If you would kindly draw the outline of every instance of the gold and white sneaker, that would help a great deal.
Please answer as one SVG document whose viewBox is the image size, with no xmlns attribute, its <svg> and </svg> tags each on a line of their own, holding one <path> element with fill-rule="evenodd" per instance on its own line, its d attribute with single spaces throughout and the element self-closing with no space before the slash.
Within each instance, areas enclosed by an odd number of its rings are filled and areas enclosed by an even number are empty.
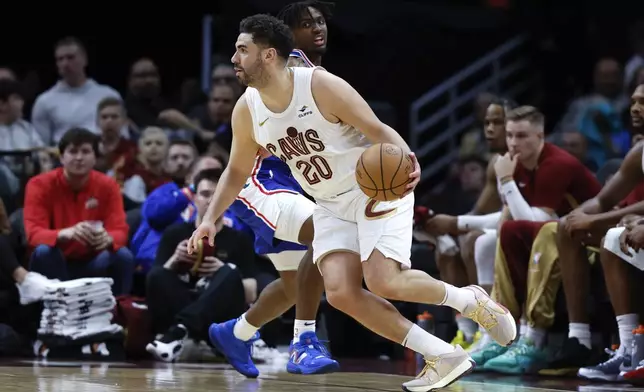
<svg viewBox="0 0 644 392">
<path fill-rule="evenodd" d="M 517 336 L 517 326 L 513 316 L 506 308 L 492 300 L 492 298 L 480 287 L 475 285 L 471 285 L 464 288 L 471 290 L 474 294 L 476 302 L 472 305 L 468 305 L 461 314 L 466 317 L 472 319 L 485 329 L 488 333 L 496 342 L 502 346 L 508 346 L 516 340 Z"/>
<path fill-rule="evenodd" d="M 450 353 L 441 355 L 431 358 L 425 358 L 426 363 L 424 368 L 414 380 L 404 383 L 402 387 L 404 391 L 411 392 L 428 392 L 447 387 L 461 377 L 471 372 L 475 365 L 467 353 L 457 344 L 454 351 Z"/>
</svg>

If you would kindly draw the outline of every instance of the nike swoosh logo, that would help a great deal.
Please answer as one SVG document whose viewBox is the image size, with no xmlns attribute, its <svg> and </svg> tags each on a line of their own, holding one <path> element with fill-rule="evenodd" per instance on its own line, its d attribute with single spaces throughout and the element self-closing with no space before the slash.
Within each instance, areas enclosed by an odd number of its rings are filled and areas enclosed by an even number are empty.
<svg viewBox="0 0 644 392">
<path fill-rule="evenodd" d="M 315 324 L 316 323 L 306 323 L 305 321 L 304 326 L 311 326 Z"/>
<path fill-rule="evenodd" d="M 259 123 L 259 125 L 260 127 L 264 125 L 269 119 L 270 118 L 266 118 L 266 119 Z"/>
<path fill-rule="evenodd" d="M 392 213 L 396 211 L 396 208 L 386 210 L 382 211 L 374 211 L 375 207 L 378 205 L 379 201 L 372 199 L 366 204 L 364 214 L 367 219 L 377 219 L 385 217 Z"/>
</svg>

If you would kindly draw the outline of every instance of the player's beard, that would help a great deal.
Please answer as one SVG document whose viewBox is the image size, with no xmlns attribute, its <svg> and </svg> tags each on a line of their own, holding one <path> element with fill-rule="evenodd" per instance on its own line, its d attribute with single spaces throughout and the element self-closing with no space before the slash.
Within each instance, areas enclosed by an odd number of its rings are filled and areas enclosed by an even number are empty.
<svg viewBox="0 0 644 392">
<path fill-rule="evenodd" d="M 240 66 L 235 66 L 243 71 L 238 78 L 243 85 L 255 88 L 261 87 L 265 84 L 267 79 L 263 62 L 258 56 L 255 61 L 251 66 L 245 68 Z"/>
</svg>

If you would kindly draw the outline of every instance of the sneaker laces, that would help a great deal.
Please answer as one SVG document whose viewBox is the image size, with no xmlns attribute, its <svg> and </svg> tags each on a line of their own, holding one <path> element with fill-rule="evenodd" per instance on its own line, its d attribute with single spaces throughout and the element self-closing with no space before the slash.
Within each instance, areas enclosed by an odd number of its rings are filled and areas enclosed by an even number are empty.
<svg viewBox="0 0 644 392">
<path fill-rule="evenodd" d="M 470 313 L 464 316 L 476 322 L 480 325 L 487 330 L 489 330 L 499 324 L 496 315 L 487 309 L 486 306 L 489 301 L 490 300 L 486 298 L 485 300 L 476 299 L 477 304 L 475 309 Z"/>
<path fill-rule="evenodd" d="M 420 372 L 416 377 L 416 379 L 420 379 L 426 377 L 429 379 L 430 374 L 428 373 L 431 371 L 437 375 L 440 376 L 437 370 L 437 366 L 440 359 L 439 357 L 434 357 L 436 358 L 430 359 L 425 358 L 425 364 L 423 368 Z"/>
</svg>

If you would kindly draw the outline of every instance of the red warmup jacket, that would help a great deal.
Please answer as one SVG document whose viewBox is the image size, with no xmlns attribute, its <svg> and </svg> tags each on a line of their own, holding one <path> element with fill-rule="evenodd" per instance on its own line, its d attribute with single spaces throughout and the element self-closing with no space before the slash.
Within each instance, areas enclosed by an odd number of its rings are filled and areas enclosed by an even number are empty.
<svg viewBox="0 0 644 392">
<path fill-rule="evenodd" d="M 79 241 L 74 240 L 61 244 L 57 244 L 57 235 L 60 230 L 73 226 L 82 221 L 102 221 L 105 229 L 113 239 L 113 250 L 117 250 L 125 246 L 127 242 L 128 231 L 121 192 L 115 180 L 97 171 L 90 172 L 88 180 L 81 190 L 76 192 L 71 189 L 64 175 L 62 167 L 32 178 L 27 182 L 24 206 L 24 216 L 25 232 L 29 248 L 33 250 L 37 245 L 59 246 L 66 258 L 73 260 L 88 260 L 95 256 L 96 252 Z"/>
</svg>

